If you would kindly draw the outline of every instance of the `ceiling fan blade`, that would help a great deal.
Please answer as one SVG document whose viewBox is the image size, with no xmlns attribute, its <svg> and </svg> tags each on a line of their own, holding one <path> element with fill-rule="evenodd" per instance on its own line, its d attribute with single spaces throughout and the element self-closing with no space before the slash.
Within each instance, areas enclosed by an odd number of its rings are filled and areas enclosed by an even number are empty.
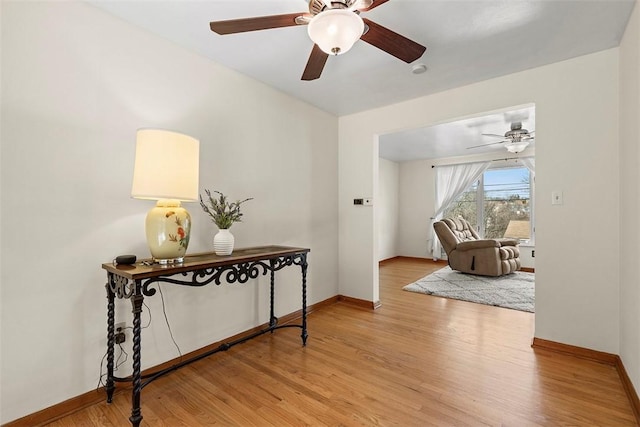
<svg viewBox="0 0 640 427">
<path fill-rule="evenodd" d="M 365 12 L 377 7 L 385 3 L 390 0 L 374 0 L 372 5 L 369 6 L 363 9 L 359 9 L 360 11 L 364 11 Z"/>
<path fill-rule="evenodd" d="M 467 149 L 471 149 L 478 148 L 486 146 L 501 144 L 505 142 L 509 141 L 511 140 L 502 140 L 504 141 L 500 141 L 492 143 L 484 144 L 475 146 L 467 147 Z"/>
<path fill-rule="evenodd" d="M 236 19 L 210 22 L 210 27 L 213 32 L 221 35 L 238 33 L 284 27 L 293 26 L 297 25 L 296 18 L 303 14 L 300 13 L 291 13 L 293 14 L 288 14 Z"/>
<path fill-rule="evenodd" d="M 495 137 L 503 138 L 505 137 L 504 135 L 492 134 L 486 133 L 481 134 L 484 136 L 488 136 Z"/>
<path fill-rule="evenodd" d="M 370 30 L 361 36 L 362 40 L 388 53 L 405 62 L 410 63 L 416 60 L 422 56 L 427 48 L 368 19 L 363 18 L 363 20 Z"/>
<path fill-rule="evenodd" d="M 329 55 L 320 49 L 315 43 L 314 45 L 307 63 L 301 79 L 307 81 L 314 80 L 319 78 L 322 72 Z"/>
</svg>

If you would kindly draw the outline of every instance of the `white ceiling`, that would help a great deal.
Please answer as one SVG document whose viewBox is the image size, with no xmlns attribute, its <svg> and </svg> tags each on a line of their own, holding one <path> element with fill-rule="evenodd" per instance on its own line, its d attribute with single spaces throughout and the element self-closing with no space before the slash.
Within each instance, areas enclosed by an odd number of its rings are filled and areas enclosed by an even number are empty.
<svg viewBox="0 0 640 427">
<path fill-rule="evenodd" d="M 521 122 L 523 128 L 531 132 L 535 131 L 535 106 L 529 106 L 521 108 L 474 117 L 422 128 L 410 130 L 379 136 L 379 156 L 397 162 L 421 159 L 430 159 L 468 155 L 479 155 L 492 152 L 497 152 L 509 157 L 513 156 L 505 148 L 505 143 L 496 143 L 505 139 L 492 136 L 485 136 L 481 134 L 492 134 L 503 135 L 509 130 L 512 122 Z M 532 139 L 527 150 L 531 152 L 535 145 L 535 139 Z M 484 144 L 484 147 L 468 148 Z"/>
<path fill-rule="evenodd" d="M 300 80 L 312 47 L 305 25 L 220 36 L 209 29 L 210 21 L 309 11 L 305 0 L 132 0 L 85 0 L 92 4 L 127 21 L 235 70 L 338 116 L 368 110 L 476 82 L 618 46 L 636 0 L 391 0 L 361 15 L 428 47 L 425 54 L 413 64 L 407 64 L 361 40 L 351 50 L 343 55 L 329 58 L 320 79 L 312 81 Z M 397 161 L 419 158 L 450 157 L 505 149 L 500 144 L 469 151 L 466 147 L 494 141 L 480 133 L 504 134 L 511 126 L 503 113 L 381 137 L 381 156 Z M 529 119 L 523 121 L 523 127 L 534 130 L 534 109 L 528 109 Z M 426 64 L 428 72 L 414 75 L 411 70 L 414 64 Z"/>
<path fill-rule="evenodd" d="M 427 47 L 426 53 L 414 63 L 424 63 L 429 68 L 425 74 L 411 74 L 411 66 L 362 41 L 358 41 L 351 50 L 343 55 L 329 58 L 320 79 L 313 81 L 300 81 L 301 76 L 312 48 L 305 25 L 220 36 L 209 29 L 210 21 L 309 11 L 305 0 L 153 0 L 86 0 L 98 7 L 226 66 L 336 115 L 344 115 L 391 104 L 479 81 L 613 47 L 618 45 L 636 0 L 391 0 L 368 12 L 364 16 Z"/>
</svg>

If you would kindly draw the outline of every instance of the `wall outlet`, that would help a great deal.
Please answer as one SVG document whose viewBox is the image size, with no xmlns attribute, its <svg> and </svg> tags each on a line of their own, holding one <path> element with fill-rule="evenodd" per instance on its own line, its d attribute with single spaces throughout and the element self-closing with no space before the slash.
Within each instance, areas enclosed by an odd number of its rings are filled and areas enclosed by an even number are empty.
<svg viewBox="0 0 640 427">
<path fill-rule="evenodd" d="M 116 344 L 120 344 L 126 341 L 126 334 L 125 332 L 126 328 L 126 324 L 125 322 L 115 323 L 115 329 L 114 334 L 115 342 Z"/>
</svg>

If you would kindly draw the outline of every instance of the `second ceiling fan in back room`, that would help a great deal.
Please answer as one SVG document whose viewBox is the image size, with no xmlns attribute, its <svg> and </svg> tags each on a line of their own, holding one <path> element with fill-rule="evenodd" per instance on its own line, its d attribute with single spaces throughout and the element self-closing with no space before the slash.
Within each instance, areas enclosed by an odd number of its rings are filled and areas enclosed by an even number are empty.
<svg viewBox="0 0 640 427">
<path fill-rule="evenodd" d="M 308 33 L 314 44 L 302 76 L 302 80 L 314 80 L 320 77 L 329 55 L 339 55 L 348 51 L 358 39 L 362 40 L 386 52 L 407 63 L 411 63 L 421 57 L 425 51 L 425 47 L 368 19 L 360 17 L 360 12 L 366 12 L 390 0 L 309 0 L 309 13 L 296 13 L 237 19 L 210 22 L 210 27 L 213 32 L 223 35 L 300 25 L 308 25 Z"/>
<path fill-rule="evenodd" d="M 485 136 L 504 138 L 500 141 L 478 145 L 466 148 L 469 149 L 473 149 L 488 146 L 490 145 L 505 144 L 504 146 L 510 153 L 518 153 L 524 150 L 530 143 L 530 141 L 534 140 L 534 131 L 529 131 L 523 128 L 521 122 L 512 122 L 509 130 L 504 135 L 492 134 L 481 134 Z"/>
</svg>

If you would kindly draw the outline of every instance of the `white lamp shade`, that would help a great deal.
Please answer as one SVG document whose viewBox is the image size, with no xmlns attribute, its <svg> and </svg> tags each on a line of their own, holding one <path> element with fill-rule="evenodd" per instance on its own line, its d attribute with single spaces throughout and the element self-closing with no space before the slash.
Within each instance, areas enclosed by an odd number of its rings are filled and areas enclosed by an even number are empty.
<svg viewBox="0 0 640 427">
<path fill-rule="evenodd" d="M 182 201 L 193 201 L 198 200 L 199 171 L 199 141 L 189 136 L 175 132 L 157 129 L 139 129 L 137 135 L 135 162 L 131 196 L 140 199 L 172 199 Z"/>
<path fill-rule="evenodd" d="M 338 55 L 347 52 L 362 35 L 364 30 L 364 23 L 361 17 L 352 11 L 343 9 L 331 9 L 321 12 L 312 19 L 308 25 L 308 33 L 313 42 L 319 46 L 321 50 L 328 54 Z"/>
</svg>

